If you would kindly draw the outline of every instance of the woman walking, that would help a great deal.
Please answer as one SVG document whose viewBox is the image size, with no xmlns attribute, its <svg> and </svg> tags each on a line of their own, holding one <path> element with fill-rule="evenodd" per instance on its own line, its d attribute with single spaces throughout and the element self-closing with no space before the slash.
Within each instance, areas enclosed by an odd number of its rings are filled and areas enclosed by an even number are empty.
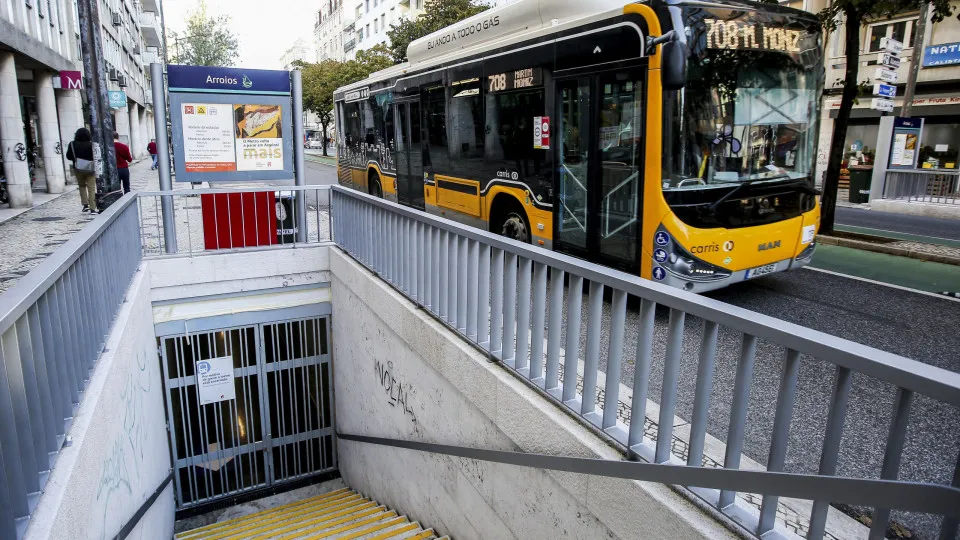
<svg viewBox="0 0 960 540">
<path fill-rule="evenodd" d="M 73 163 L 73 167 L 77 178 L 82 206 L 82 212 L 98 213 L 96 198 L 96 178 L 92 144 L 90 131 L 85 128 L 81 128 L 76 131 L 74 140 L 68 145 L 67 159 Z"/>
</svg>

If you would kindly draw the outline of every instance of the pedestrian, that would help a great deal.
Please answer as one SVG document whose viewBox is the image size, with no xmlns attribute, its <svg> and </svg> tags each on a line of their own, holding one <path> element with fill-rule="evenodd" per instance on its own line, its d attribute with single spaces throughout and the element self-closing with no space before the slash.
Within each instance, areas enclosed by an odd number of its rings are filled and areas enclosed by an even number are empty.
<svg viewBox="0 0 960 540">
<path fill-rule="evenodd" d="M 122 183 L 124 194 L 130 193 L 130 179 L 129 164 L 133 162 L 133 158 L 127 145 L 119 141 L 119 134 L 114 131 L 113 136 L 119 177 Z"/>
<path fill-rule="evenodd" d="M 152 159 L 152 163 L 151 170 L 154 170 L 158 168 L 158 154 L 155 139 L 151 139 L 151 140 L 147 147 L 148 152 Z"/>
<path fill-rule="evenodd" d="M 67 153 L 67 159 L 72 162 L 73 169 L 78 182 L 83 213 L 91 212 L 98 214 L 96 196 L 97 191 L 93 148 L 90 131 L 85 128 L 81 128 L 76 131 L 74 140 L 69 143 Z"/>
</svg>

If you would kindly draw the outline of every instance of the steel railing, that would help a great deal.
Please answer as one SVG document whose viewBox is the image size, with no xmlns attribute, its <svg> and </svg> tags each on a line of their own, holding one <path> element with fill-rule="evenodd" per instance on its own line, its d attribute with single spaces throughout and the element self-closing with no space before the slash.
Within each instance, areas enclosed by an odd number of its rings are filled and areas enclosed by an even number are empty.
<svg viewBox="0 0 960 540">
<path fill-rule="evenodd" d="M 883 199 L 901 199 L 911 201 L 945 204 L 960 204 L 960 171 L 951 171 L 927 169 L 918 169 L 914 170 L 887 170 L 883 193 Z"/>
<path fill-rule="evenodd" d="M 926 511 L 941 516 L 942 538 L 955 538 L 960 505 L 951 512 L 948 505 L 960 501 L 960 461 L 955 454 L 945 459 L 956 461 L 952 485 L 897 480 L 914 396 L 936 401 L 953 411 L 960 405 L 960 374 L 952 372 L 580 260 L 520 243 L 347 189 L 334 187 L 332 202 L 334 241 L 346 252 L 447 325 L 624 447 L 628 454 L 658 464 L 684 464 L 672 451 L 679 390 L 694 391 L 685 464 L 702 468 L 711 407 L 729 414 L 722 468 L 739 470 L 747 432 L 769 443 L 759 516 L 741 508 L 732 489 L 689 488 L 692 492 L 757 536 L 774 534 L 779 495 L 797 494 L 799 486 L 819 492 L 810 512 L 806 537 L 823 539 L 829 503 L 838 500 L 826 480 L 837 477 L 841 440 L 849 434 L 844 425 L 854 375 L 889 384 L 895 393 L 880 478 L 889 482 L 850 478 L 843 501 L 854 504 L 849 495 L 860 493 L 862 504 L 879 495 L 899 503 L 891 507 L 917 509 L 917 494 L 922 494 Z M 798 397 L 799 371 L 825 361 L 834 378 L 815 382 L 819 388 L 832 384 L 828 399 L 820 405 L 826 420 L 817 473 L 784 475 L 793 414 Z M 775 409 L 770 426 L 747 425 L 758 345 L 779 350 L 781 380 L 774 401 L 766 405 Z M 734 382 L 729 405 L 712 399 L 721 327 L 739 336 Z M 658 431 L 645 434 L 647 400 L 652 385 L 651 364 L 663 358 Z M 598 377 L 608 373 L 602 390 L 605 404 L 620 404 L 623 363 L 634 364 L 628 422 L 618 418 L 617 406 L 602 407 L 598 400 Z M 639 301 L 636 349 L 624 351 L 628 298 Z M 680 378 L 680 362 L 695 353 L 698 357 L 695 388 Z M 870 538 L 882 538 L 888 523 L 889 509 L 876 508 Z M 665 330 L 655 334 L 657 306 L 670 310 Z M 609 291 L 612 302 L 606 315 L 603 296 Z M 608 343 L 601 373 L 601 341 Z M 680 484 L 687 474 L 665 483 Z M 589 286 L 584 310 L 582 289 Z"/>
<path fill-rule="evenodd" d="M 329 186 L 266 187 L 222 189 L 218 188 L 163 191 L 144 191 L 138 193 L 141 233 L 144 257 L 150 257 L 241 249 L 263 249 L 267 247 L 292 247 L 329 241 Z M 175 230 L 164 234 L 162 212 L 162 198 L 171 198 Z"/>
<path fill-rule="evenodd" d="M 0 296 L 0 465 L 0 538 L 18 538 L 23 532 L 65 439 L 74 414 L 133 276 L 142 260 L 135 195 L 128 195 L 109 207 L 105 213 L 82 230 Z"/>
</svg>

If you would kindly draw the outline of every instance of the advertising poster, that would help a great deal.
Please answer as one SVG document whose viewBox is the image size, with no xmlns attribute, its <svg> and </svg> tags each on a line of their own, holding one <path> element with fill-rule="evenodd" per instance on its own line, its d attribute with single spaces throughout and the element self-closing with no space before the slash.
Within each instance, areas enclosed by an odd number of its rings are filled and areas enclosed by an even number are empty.
<svg viewBox="0 0 960 540">
<path fill-rule="evenodd" d="M 233 106 L 228 104 L 185 103 L 181 105 L 184 157 L 184 163 L 186 172 L 228 172 L 237 170 L 235 157 L 232 112 Z"/>
<path fill-rule="evenodd" d="M 284 167 L 283 152 L 282 105 L 239 104 L 233 106 L 233 116 L 236 156 L 236 171 L 281 171 Z"/>
<path fill-rule="evenodd" d="M 906 148 L 907 134 L 903 133 L 895 134 L 892 148 L 890 161 L 891 165 L 901 165 L 903 161 L 903 156 Z"/>
<path fill-rule="evenodd" d="M 900 164 L 903 166 L 911 166 L 914 164 L 915 160 L 918 138 L 918 134 L 910 133 L 906 135 L 904 148 Z"/>
</svg>

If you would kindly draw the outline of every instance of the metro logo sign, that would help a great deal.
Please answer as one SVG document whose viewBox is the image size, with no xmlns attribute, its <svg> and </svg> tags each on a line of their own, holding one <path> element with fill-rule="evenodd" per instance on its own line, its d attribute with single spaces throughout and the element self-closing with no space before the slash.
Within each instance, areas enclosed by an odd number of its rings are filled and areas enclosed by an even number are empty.
<svg viewBox="0 0 960 540">
<path fill-rule="evenodd" d="M 83 77 L 81 71 L 59 71 L 59 78 L 54 78 L 54 87 L 67 90 L 79 90 L 83 88 Z"/>
</svg>

